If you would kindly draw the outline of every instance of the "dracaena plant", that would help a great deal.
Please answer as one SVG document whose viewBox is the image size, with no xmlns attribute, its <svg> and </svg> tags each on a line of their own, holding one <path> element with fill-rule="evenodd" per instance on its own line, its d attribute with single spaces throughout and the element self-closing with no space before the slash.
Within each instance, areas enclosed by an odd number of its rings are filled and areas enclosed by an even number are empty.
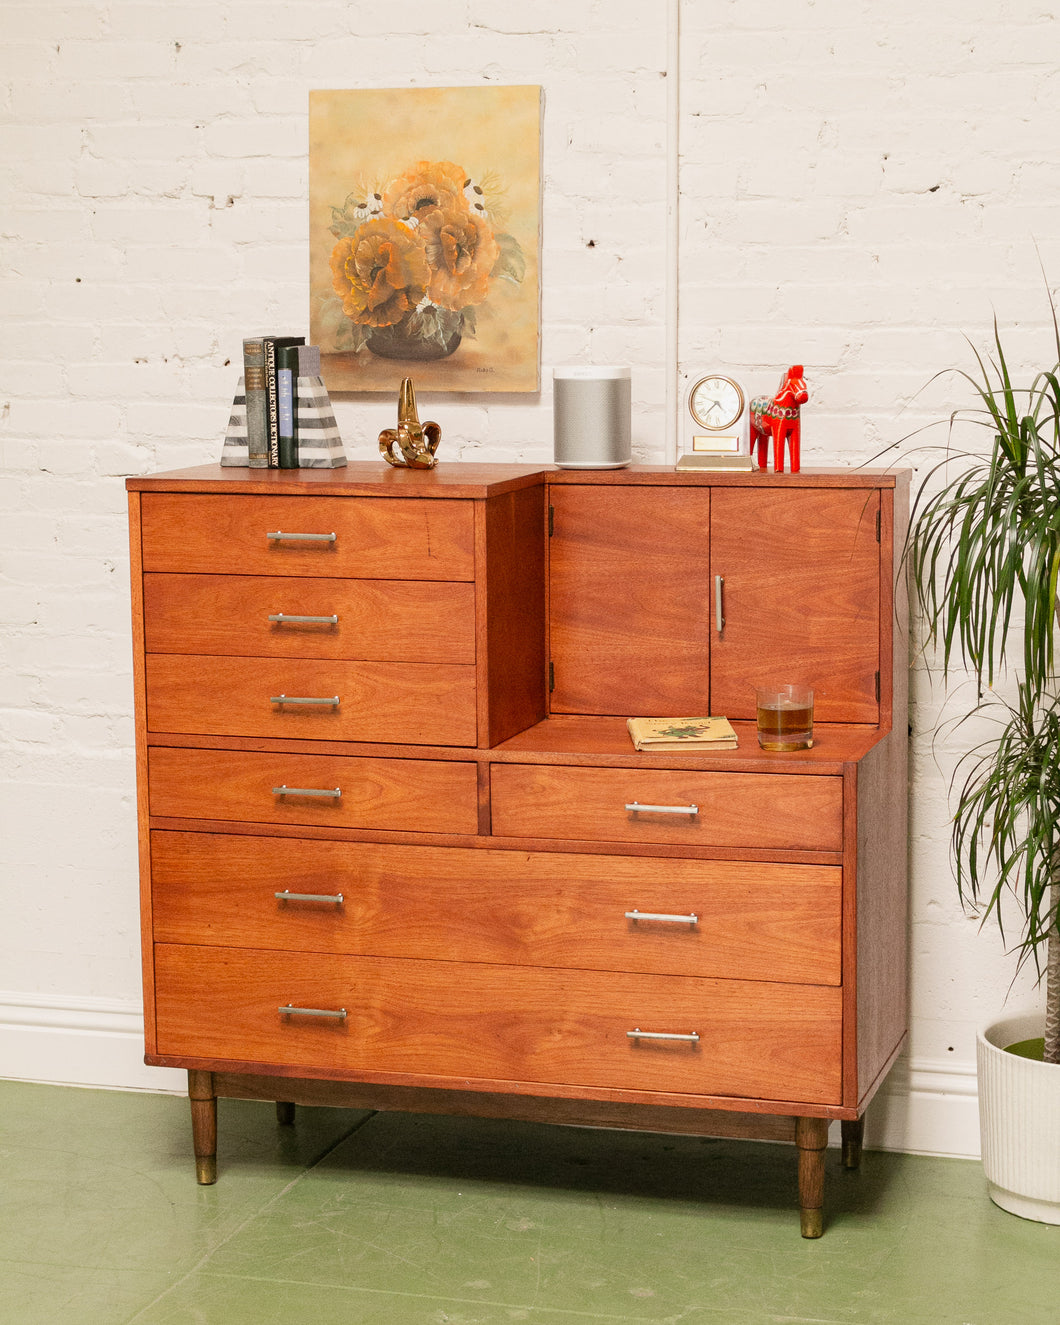
<svg viewBox="0 0 1060 1325">
<path fill-rule="evenodd" d="M 1031 961 L 1046 985 L 1045 1061 L 1060 1063 L 1060 687 L 1055 651 L 1060 534 L 1060 331 L 1051 298 L 1055 364 L 1023 388 L 1014 383 L 996 320 L 992 355 L 976 354 L 978 373 L 959 373 L 976 403 L 950 416 L 982 426 L 984 446 L 957 451 L 950 446 L 926 477 L 913 508 L 907 553 L 912 579 L 930 639 L 940 651 L 945 676 L 958 661 L 971 671 L 978 685 L 974 715 L 994 719 L 993 733 L 966 753 L 958 767 L 952 848 L 961 900 L 986 920 L 994 918 L 1006 939 L 1006 917 L 1018 910 L 1023 920 L 1016 947 L 1020 964 Z M 992 692 L 1004 669 L 1014 673 L 1016 699 L 1006 700 Z"/>
</svg>

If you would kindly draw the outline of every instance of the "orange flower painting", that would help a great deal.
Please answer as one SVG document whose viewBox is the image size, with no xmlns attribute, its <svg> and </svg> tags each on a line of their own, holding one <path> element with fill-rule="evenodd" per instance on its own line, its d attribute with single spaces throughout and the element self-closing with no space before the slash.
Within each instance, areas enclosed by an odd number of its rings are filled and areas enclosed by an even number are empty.
<svg viewBox="0 0 1060 1325">
<path fill-rule="evenodd" d="M 323 377 L 330 391 L 390 391 L 413 370 L 418 388 L 463 391 L 537 391 L 539 373 L 540 87 L 480 87 L 311 92 L 310 101 L 311 340 L 321 348 Z"/>
</svg>

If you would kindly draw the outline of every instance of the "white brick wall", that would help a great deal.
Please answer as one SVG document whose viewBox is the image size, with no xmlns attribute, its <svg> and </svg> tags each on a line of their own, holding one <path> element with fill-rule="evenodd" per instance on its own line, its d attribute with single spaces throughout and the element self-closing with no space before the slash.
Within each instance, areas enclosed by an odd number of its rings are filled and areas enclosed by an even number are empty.
<svg viewBox="0 0 1060 1325">
<path fill-rule="evenodd" d="M 713 365 L 732 370 L 755 392 L 773 387 L 783 365 L 804 361 L 812 395 L 803 419 L 805 464 L 862 464 L 953 404 L 950 384 L 923 385 L 940 366 L 969 363 L 964 334 L 984 345 L 995 308 L 1030 363 L 1050 353 L 1037 255 L 1060 281 L 1060 154 L 1051 98 L 1060 45 L 1056 20 L 1032 1 L 741 0 L 644 5 L 638 0 L 412 0 L 391 9 L 359 0 L 284 4 L 7 1 L 0 55 L 0 548 L 0 757 L 5 788 L 0 803 L 0 986 L 10 1007 L 99 1003 L 103 1022 L 139 998 L 123 475 L 216 459 L 238 370 L 241 338 L 252 327 L 307 325 L 306 113 L 309 88 L 531 82 L 544 85 L 543 389 L 539 398 L 427 398 L 449 457 L 542 461 L 551 458 L 551 365 L 578 360 L 634 364 L 635 450 L 641 460 L 665 459 L 667 387 Z M 923 666 L 914 675 L 912 1073 L 937 1093 L 939 1080 L 965 1080 L 973 1058 L 972 1029 L 1004 1002 L 1012 969 L 995 939 L 959 913 L 948 868 L 946 791 L 953 741 L 932 748 L 924 734 L 939 699 Z M 680 133 L 680 362 L 666 363 L 668 291 L 666 151 Z M 337 402 L 350 458 L 371 458 L 394 401 L 369 398 Z M 667 18 L 680 12 L 681 68 L 667 70 Z M 106 1066 L 115 1085 L 144 1079 L 131 1068 Z M 888 1120 L 890 1141 L 923 1142 Z M 667 104 L 677 78 L 679 115 L 668 123 Z M 60 1061 L 39 1074 L 63 1080 Z"/>
</svg>

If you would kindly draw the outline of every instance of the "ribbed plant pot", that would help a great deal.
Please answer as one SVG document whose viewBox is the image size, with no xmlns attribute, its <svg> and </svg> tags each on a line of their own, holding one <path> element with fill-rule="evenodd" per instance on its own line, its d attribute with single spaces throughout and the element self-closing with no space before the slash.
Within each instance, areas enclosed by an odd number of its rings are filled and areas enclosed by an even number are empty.
<svg viewBox="0 0 1060 1325">
<path fill-rule="evenodd" d="M 1004 1019 L 985 1028 L 977 1038 L 978 1087 L 982 1159 L 991 1199 L 1000 1207 L 1023 1218 L 1060 1225 L 1060 1066 L 1027 1059 L 1005 1052 L 1006 1046 L 1043 1034 L 1043 1016 L 1025 1015 Z"/>
</svg>

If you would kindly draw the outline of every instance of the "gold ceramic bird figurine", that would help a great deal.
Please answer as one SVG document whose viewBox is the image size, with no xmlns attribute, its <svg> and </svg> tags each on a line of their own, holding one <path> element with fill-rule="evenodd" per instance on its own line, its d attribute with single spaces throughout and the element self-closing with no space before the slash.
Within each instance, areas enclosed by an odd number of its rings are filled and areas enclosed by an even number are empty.
<svg viewBox="0 0 1060 1325">
<path fill-rule="evenodd" d="M 414 387 L 411 378 L 405 377 L 401 384 L 398 406 L 398 427 L 394 429 L 384 429 L 379 436 L 380 453 L 390 465 L 429 469 L 436 465 L 435 455 L 441 439 L 441 429 L 437 423 L 430 421 L 420 424 L 418 417 Z"/>
</svg>

